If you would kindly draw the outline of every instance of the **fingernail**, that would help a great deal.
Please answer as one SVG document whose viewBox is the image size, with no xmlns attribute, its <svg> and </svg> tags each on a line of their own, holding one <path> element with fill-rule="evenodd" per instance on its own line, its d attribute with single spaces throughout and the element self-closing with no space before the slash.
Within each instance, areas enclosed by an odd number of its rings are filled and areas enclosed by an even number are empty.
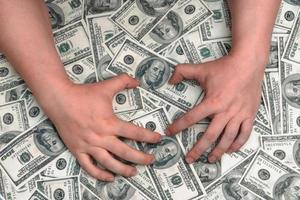
<svg viewBox="0 0 300 200">
<path fill-rule="evenodd" d="M 114 180 L 114 176 L 110 176 L 105 179 L 108 181 L 109 181 L 113 182 Z"/>
<path fill-rule="evenodd" d="M 217 159 L 215 156 L 211 156 L 210 158 L 209 156 L 209 161 L 210 163 L 214 163 Z"/>
<path fill-rule="evenodd" d="M 164 133 L 169 136 L 171 134 L 169 130 L 167 129 L 165 129 Z"/>
<path fill-rule="evenodd" d="M 191 164 L 193 161 L 194 160 L 190 157 L 187 157 L 186 160 L 187 163 Z"/>
<path fill-rule="evenodd" d="M 157 136 L 157 141 L 160 141 L 161 139 L 161 134 L 157 133 L 156 132 Z"/>
<path fill-rule="evenodd" d="M 135 168 L 131 173 L 130 175 L 132 176 L 136 176 L 138 172 Z"/>
</svg>

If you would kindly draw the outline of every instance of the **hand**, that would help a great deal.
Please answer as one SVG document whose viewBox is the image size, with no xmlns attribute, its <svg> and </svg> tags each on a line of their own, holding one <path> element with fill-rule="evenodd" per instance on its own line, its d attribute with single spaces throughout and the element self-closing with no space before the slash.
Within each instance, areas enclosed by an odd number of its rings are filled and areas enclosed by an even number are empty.
<svg viewBox="0 0 300 200">
<path fill-rule="evenodd" d="M 152 132 L 148 130 L 120 120 L 114 114 L 112 108 L 112 99 L 116 93 L 127 88 L 135 88 L 139 83 L 134 79 L 124 74 L 120 76 L 98 83 L 82 85 L 71 84 L 59 98 L 52 99 L 48 103 L 45 109 L 46 112 L 55 125 L 61 137 L 65 144 L 77 159 L 82 167 L 95 178 L 107 181 L 113 181 L 114 177 L 111 172 L 125 176 L 134 176 L 137 172 L 136 168 L 119 161 L 114 157 L 117 157 L 133 163 L 145 165 L 151 164 L 155 159 L 153 155 L 146 154 L 131 147 L 121 141 L 118 137 L 121 137 L 143 142 L 154 143 L 160 141 L 160 134 Z M 101 169 L 93 163 L 93 159 L 99 163 L 105 169 Z"/>
<path fill-rule="evenodd" d="M 229 55 L 215 61 L 197 65 L 189 64 L 178 65 L 173 75 L 170 80 L 170 84 L 176 84 L 180 82 L 184 79 L 192 79 L 198 81 L 200 85 L 205 91 L 205 96 L 202 102 L 191 110 L 181 118 L 177 120 L 167 128 L 166 135 L 173 135 L 185 129 L 207 117 L 211 118 L 212 120 L 204 135 L 199 139 L 195 145 L 187 155 L 185 160 L 189 163 L 193 162 L 220 137 L 218 144 L 209 155 L 209 162 L 216 162 L 226 152 L 230 153 L 239 149 L 247 140 L 252 130 L 252 127 L 260 101 L 261 93 L 261 87 L 264 71 L 264 64 L 254 60 L 246 59 L 242 59 L 234 55 Z"/>
</svg>

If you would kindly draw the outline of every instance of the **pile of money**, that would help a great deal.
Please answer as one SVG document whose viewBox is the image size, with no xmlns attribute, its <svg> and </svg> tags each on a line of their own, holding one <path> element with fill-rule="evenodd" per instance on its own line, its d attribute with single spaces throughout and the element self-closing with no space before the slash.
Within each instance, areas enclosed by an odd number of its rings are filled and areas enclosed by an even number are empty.
<svg viewBox="0 0 300 200">
<path fill-rule="evenodd" d="M 221 160 L 215 163 L 208 163 L 208 155 L 214 147 L 213 144 L 194 164 L 187 164 L 184 159 L 185 155 L 205 132 L 211 121 L 205 119 L 173 137 L 163 135 L 166 127 L 200 102 L 205 94 L 199 85 L 192 81 L 184 81 L 176 85 L 167 84 L 178 63 L 190 63 L 199 64 L 218 59 L 228 54 L 231 47 L 231 22 L 230 11 L 226 0 L 93 0 L 45 0 L 49 13 L 56 48 L 70 80 L 78 84 L 100 82 L 122 73 L 126 73 L 140 81 L 140 86 L 134 89 L 125 90 L 116 94 L 113 100 L 113 111 L 121 119 L 162 134 L 162 140 L 157 144 L 146 144 L 124 139 L 125 143 L 142 151 L 154 154 L 156 159 L 154 164 L 147 166 L 137 165 L 138 174 L 130 179 L 118 175 L 113 182 L 105 182 L 94 178 L 81 168 L 74 156 L 67 149 L 54 126 L 44 113 L 30 90 L 3 54 L 0 54 L 0 199 L 11 200 L 44 200 L 49 199 L 66 200 L 177 200 L 194 199 L 217 200 L 263 199 L 288 200 L 300 199 L 300 4 L 299 0 L 282 0 L 273 31 L 269 62 L 266 67 L 263 85 L 262 99 L 249 140 L 238 152 L 224 155 Z"/>
</svg>

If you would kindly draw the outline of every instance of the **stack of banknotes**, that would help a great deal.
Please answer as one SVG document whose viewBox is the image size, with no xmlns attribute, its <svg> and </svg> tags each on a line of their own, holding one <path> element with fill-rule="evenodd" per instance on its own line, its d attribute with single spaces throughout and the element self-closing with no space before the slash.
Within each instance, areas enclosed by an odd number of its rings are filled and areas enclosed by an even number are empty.
<svg viewBox="0 0 300 200">
<path fill-rule="evenodd" d="M 240 150 L 231 154 L 225 154 L 219 162 L 208 163 L 208 155 L 214 146 L 210 147 L 196 162 L 190 165 L 184 161 L 184 157 L 209 126 L 209 120 L 203 120 L 173 137 L 162 136 L 161 142 L 151 145 L 128 140 L 123 141 L 142 151 L 155 154 L 156 159 L 154 164 L 147 166 L 136 166 L 139 173 L 130 179 L 118 175 L 113 183 L 95 179 L 82 169 L 72 154 L 68 151 L 52 123 L 46 116 L 22 78 L 16 72 L 4 55 L 0 53 L 0 199 L 11 200 L 130 200 L 181 200 L 190 199 L 217 200 L 252 200 L 257 199 L 293 200 L 300 199 L 300 6 L 300 0 L 282 0 L 273 31 L 269 62 L 265 71 L 261 104 L 258 111 L 250 138 Z M 70 80 L 78 84 L 99 82 L 125 72 L 141 82 L 139 88 L 122 91 L 116 94 L 113 100 L 113 111 L 121 119 L 160 133 L 164 136 L 164 129 L 171 123 L 199 103 L 205 94 L 199 85 L 192 81 L 184 81 L 176 85 L 169 85 L 168 81 L 178 63 L 191 63 L 198 64 L 219 59 L 227 54 L 231 47 L 231 19 L 227 0 L 50 0 L 46 0 L 53 31 L 53 35 L 57 51 L 60 56 Z"/>
</svg>

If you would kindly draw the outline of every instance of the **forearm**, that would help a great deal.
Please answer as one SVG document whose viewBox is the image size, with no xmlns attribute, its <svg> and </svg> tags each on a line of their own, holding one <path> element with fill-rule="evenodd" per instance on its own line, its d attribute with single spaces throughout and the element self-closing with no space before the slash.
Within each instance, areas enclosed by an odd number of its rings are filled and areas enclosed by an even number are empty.
<svg viewBox="0 0 300 200">
<path fill-rule="evenodd" d="M 0 28 L 1 32 L 0 37 L 0 52 L 5 54 L 10 62 L 16 70 L 26 82 L 26 83 L 38 99 L 40 103 L 44 102 L 50 98 L 54 98 L 58 95 L 59 91 L 63 91 L 66 85 L 70 84 L 54 45 L 50 23 L 48 17 L 48 12 L 43 0 L 10 0 L 8 1 L 4 0 L 0 2 Z"/>
<path fill-rule="evenodd" d="M 229 2 L 232 18 L 232 38 L 233 42 L 232 47 L 231 54 L 239 55 L 241 58 L 249 58 L 256 59 L 260 63 L 265 63 L 261 66 L 265 67 L 268 57 L 271 38 L 273 27 L 276 17 L 280 2 L 280 0 L 238 0 L 229 0 Z"/>
</svg>

